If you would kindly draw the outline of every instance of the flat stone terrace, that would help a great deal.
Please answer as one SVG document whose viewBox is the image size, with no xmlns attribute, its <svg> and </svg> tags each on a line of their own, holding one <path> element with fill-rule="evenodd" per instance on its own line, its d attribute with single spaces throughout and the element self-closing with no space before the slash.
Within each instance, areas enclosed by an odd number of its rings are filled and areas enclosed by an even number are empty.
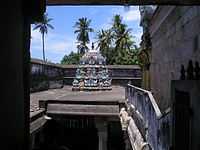
<svg viewBox="0 0 200 150">
<path fill-rule="evenodd" d="M 106 91 L 72 91 L 72 87 L 70 86 L 66 86 L 61 89 L 50 89 L 50 90 L 33 93 L 30 96 L 30 117 L 33 116 L 42 110 L 39 109 L 39 100 L 50 101 L 60 101 L 60 102 L 64 101 L 68 101 L 86 102 L 100 102 L 104 103 L 109 102 L 116 102 L 123 103 L 125 100 L 125 88 L 123 87 L 118 86 L 114 86 L 113 85 L 112 90 Z"/>
</svg>

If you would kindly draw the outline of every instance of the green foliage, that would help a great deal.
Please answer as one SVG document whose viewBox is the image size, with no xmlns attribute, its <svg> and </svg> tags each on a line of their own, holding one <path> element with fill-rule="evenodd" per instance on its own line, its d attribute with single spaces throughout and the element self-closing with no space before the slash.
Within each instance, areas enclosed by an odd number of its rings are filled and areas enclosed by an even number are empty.
<svg viewBox="0 0 200 150">
<path fill-rule="evenodd" d="M 111 64 L 112 60 L 112 57 L 108 57 L 111 56 L 114 50 L 111 46 L 113 42 L 113 37 L 112 30 L 108 29 L 110 30 L 101 30 L 97 32 L 98 45 L 97 46 L 100 50 L 101 54 L 105 57 L 106 57 L 107 60 L 106 60 L 108 64 Z"/>
<path fill-rule="evenodd" d="M 35 24 L 35 28 L 34 26 L 33 30 L 39 30 L 42 36 L 42 40 L 43 52 L 43 59 L 44 63 L 46 60 L 45 55 L 45 51 L 44 44 L 45 46 L 44 41 L 44 35 L 48 33 L 48 29 L 51 28 L 49 29 L 54 29 L 54 28 L 50 23 L 50 21 L 54 20 L 52 18 L 48 18 L 48 15 L 49 14 L 45 13 L 42 18 L 41 22 L 36 22 Z"/>
<path fill-rule="evenodd" d="M 48 32 L 48 28 L 53 29 L 55 28 L 49 23 L 49 22 L 53 20 L 52 18 L 48 18 L 48 14 L 46 13 L 45 13 L 42 18 L 41 22 L 37 22 L 35 23 L 35 27 L 32 29 L 35 30 L 40 29 L 38 30 L 42 33 L 40 34 L 47 34 Z"/>
<path fill-rule="evenodd" d="M 93 30 L 94 29 L 90 28 L 91 20 L 87 20 L 89 19 L 82 17 L 84 18 L 79 18 L 79 20 L 75 23 L 74 27 L 75 29 L 74 33 L 78 35 L 77 36 L 78 46 L 77 44 L 78 53 L 84 54 L 88 49 L 87 44 L 90 42 L 89 37 L 89 32 L 93 32 Z"/>
<path fill-rule="evenodd" d="M 69 55 L 65 55 L 61 61 L 61 64 L 78 64 L 79 62 L 79 61 L 81 54 L 73 52 L 72 51 Z"/>
<path fill-rule="evenodd" d="M 97 46 L 99 49 L 101 53 L 106 59 L 107 64 L 112 65 L 116 64 L 117 65 L 127 65 L 140 64 L 140 62 L 138 56 L 140 51 L 135 44 L 134 39 L 134 38 L 131 34 L 131 29 L 129 29 L 127 25 L 122 22 L 122 19 L 120 15 L 115 15 L 113 18 L 112 25 L 110 29 L 104 30 L 103 29 L 98 31 L 97 34 Z M 90 26 L 91 21 L 86 18 L 80 18 L 75 24 L 75 29 L 74 33 L 78 35 L 77 36 L 78 46 L 77 44 L 78 53 L 71 52 L 69 55 L 65 55 L 61 61 L 61 64 L 78 64 L 79 62 L 80 57 L 88 50 L 87 44 L 89 43 L 89 32 L 93 32 L 93 30 Z"/>
<path fill-rule="evenodd" d="M 113 19 L 112 27 L 110 29 L 106 30 L 101 30 L 97 32 L 98 45 L 99 49 L 104 57 L 106 57 L 107 61 L 107 64 L 114 65 L 112 64 L 125 65 L 139 64 L 138 58 L 138 54 L 139 50 L 135 44 L 134 39 L 133 41 L 133 36 L 131 35 L 131 31 L 126 24 L 122 23 L 122 19 L 120 15 L 115 15 Z"/>
</svg>

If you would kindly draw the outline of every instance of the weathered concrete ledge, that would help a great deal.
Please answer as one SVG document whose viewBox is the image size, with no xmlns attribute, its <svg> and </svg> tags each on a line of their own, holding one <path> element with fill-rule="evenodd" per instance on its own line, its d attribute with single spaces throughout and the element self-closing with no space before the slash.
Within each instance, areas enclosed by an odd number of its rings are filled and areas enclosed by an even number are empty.
<svg viewBox="0 0 200 150">
<path fill-rule="evenodd" d="M 45 111 L 46 110 L 43 109 L 30 113 L 30 135 L 31 135 L 37 132 L 44 126 L 47 121 L 44 117 L 45 113 Z"/>
<path fill-rule="evenodd" d="M 118 116 L 120 107 L 125 104 L 125 88 L 123 87 L 118 86 L 114 86 L 113 85 L 112 90 L 106 91 L 72 91 L 71 86 L 66 86 L 61 89 L 52 89 L 45 91 L 33 93 L 31 95 L 31 110 L 32 110 L 30 118 L 31 118 L 31 122 L 33 122 L 42 117 L 42 115 L 46 114 L 67 115 L 90 115 L 95 116 L 93 115 L 102 116 Z"/>
</svg>

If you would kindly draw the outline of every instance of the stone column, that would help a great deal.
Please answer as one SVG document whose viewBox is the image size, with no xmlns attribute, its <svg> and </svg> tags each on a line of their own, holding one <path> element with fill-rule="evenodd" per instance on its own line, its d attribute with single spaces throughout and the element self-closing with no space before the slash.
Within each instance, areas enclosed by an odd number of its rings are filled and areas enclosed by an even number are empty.
<svg viewBox="0 0 200 150">
<path fill-rule="evenodd" d="M 98 139 L 99 139 L 98 143 L 99 147 L 98 145 L 99 148 L 97 149 L 102 150 L 107 150 L 107 122 L 103 120 L 97 120 L 96 123 L 96 127 L 98 131 Z"/>
<path fill-rule="evenodd" d="M 30 147 L 29 146 L 30 150 L 33 150 L 35 147 L 35 134 L 34 134 L 30 136 L 30 143 L 29 145 Z"/>
<path fill-rule="evenodd" d="M 30 40 L 29 33 L 30 29 L 30 25 L 24 13 L 24 8 L 29 8 L 32 6 L 25 7 L 24 0 L 15 0 L 11 1 L 4 1 L 3 7 L 1 7 L 1 11 L 0 16 L 3 21 L 0 25 L 1 29 L 1 33 L 0 48 L 2 52 L 0 56 L 1 72 L 1 94 L 0 115 L 1 121 L 0 128 L 1 136 L 0 134 L 1 140 L 0 145 L 1 149 L 6 149 L 25 150 L 29 149 L 29 109 L 30 105 L 29 90 L 29 71 L 30 67 L 28 67 L 30 59 L 29 60 L 25 59 L 26 55 L 29 51 L 28 44 Z M 24 40 L 28 38 L 29 40 Z"/>
</svg>

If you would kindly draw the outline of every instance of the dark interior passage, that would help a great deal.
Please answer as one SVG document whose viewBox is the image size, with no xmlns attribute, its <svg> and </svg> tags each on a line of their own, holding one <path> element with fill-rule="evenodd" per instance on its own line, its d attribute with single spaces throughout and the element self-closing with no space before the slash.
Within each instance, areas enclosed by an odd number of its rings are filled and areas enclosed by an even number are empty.
<svg viewBox="0 0 200 150">
<path fill-rule="evenodd" d="M 88 150 L 98 150 L 99 146 L 99 142 L 98 131 L 95 124 L 94 118 L 80 117 L 70 117 L 68 118 L 56 120 L 52 120 L 48 121 L 44 128 L 41 132 L 37 134 L 35 141 L 35 150 L 81 150 L 79 149 Z M 118 121 L 109 121 L 111 122 L 107 122 L 107 150 L 124 150 L 123 131 L 122 133 L 120 122 Z"/>
<path fill-rule="evenodd" d="M 98 138 L 97 131 L 92 120 L 84 119 L 67 119 L 65 120 L 51 120 L 48 124 L 44 130 L 44 140 L 45 138 L 43 145 L 42 144 L 43 149 L 52 150 L 58 150 L 64 148 L 68 150 L 78 150 L 82 149 L 87 150 L 98 150 Z"/>
<path fill-rule="evenodd" d="M 119 121 L 112 121 L 114 122 L 110 122 L 108 125 L 108 150 L 125 150 L 125 146 L 123 132 L 121 128 L 121 125 Z"/>
</svg>

